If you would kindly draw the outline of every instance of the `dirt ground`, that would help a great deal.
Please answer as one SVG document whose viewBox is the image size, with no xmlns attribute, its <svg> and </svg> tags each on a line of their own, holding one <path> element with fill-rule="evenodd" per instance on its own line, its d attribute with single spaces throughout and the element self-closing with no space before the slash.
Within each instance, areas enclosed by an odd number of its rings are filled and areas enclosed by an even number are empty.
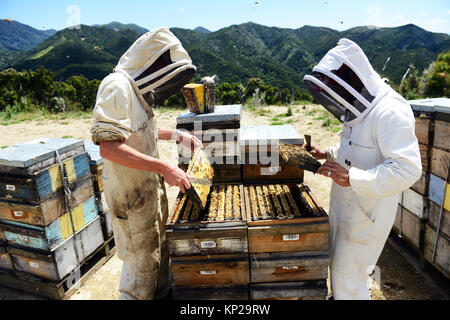
<svg viewBox="0 0 450 320">
<path fill-rule="evenodd" d="M 374 286 L 372 294 L 374 300 L 437 300 L 442 298 L 435 289 L 429 286 L 419 274 L 391 247 L 387 245 L 378 264 L 381 270 L 381 288 Z M 92 121 L 88 119 L 75 119 L 70 121 L 40 120 L 29 121 L 7 126 L 0 127 L 0 146 L 10 146 L 30 141 L 42 137 L 70 137 L 78 139 L 90 140 L 89 131 Z M 118 288 L 122 264 L 123 263 L 115 256 L 95 274 L 72 296 L 70 300 L 116 300 L 119 296 Z M 295 106 L 293 110 L 293 117 L 284 119 L 301 134 L 310 134 L 313 138 L 313 143 L 322 148 L 332 145 L 336 145 L 339 141 L 337 130 L 328 130 L 322 126 L 322 121 L 315 116 L 318 106 Z M 331 180 L 309 173 L 305 173 L 305 182 L 311 189 L 320 204 L 328 212 L 330 200 L 329 196 L 331 184 Z M 287 107 L 273 107 L 263 109 L 267 112 L 243 111 L 242 126 L 259 125 L 269 125 L 273 120 L 273 116 L 287 111 Z M 156 113 L 159 127 L 170 128 L 176 128 L 176 118 L 184 111 L 164 109 Z M 159 146 L 161 158 L 177 165 L 177 148 L 174 142 L 161 141 Z M 20 299 L 24 300 L 40 298 L 17 291 L 5 288 L 0 288 L 0 299 Z M 172 210 L 178 193 L 177 188 L 168 188 L 170 210 Z"/>
</svg>

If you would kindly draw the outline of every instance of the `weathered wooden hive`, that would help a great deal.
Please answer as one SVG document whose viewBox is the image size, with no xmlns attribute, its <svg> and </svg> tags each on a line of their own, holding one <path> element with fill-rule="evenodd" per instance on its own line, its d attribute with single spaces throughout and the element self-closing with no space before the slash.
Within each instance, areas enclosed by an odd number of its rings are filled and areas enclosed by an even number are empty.
<svg viewBox="0 0 450 320">
<path fill-rule="evenodd" d="M 43 138 L 32 142 L 9 148 L 0 151 L 0 237 L 6 245 L 1 250 L 2 261 L 0 268 L 15 273 L 8 279 L 1 277 L 7 284 L 23 283 L 22 279 L 41 283 L 45 282 L 60 283 L 88 259 L 104 242 L 100 218 L 98 212 L 90 168 L 88 154 L 85 149 L 83 140 Z"/>
<path fill-rule="evenodd" d="M 410 189 L 400 195 L 398 211 L 394 227 L 394 231 L 402 237 L 417 253 L 422 260 L 433 266 L 446 277 L 450 277 L 449 241 L 450 237 L 450 191 L 449 185 L 450 143 L 450 99 L 427 99 L 423 100 L 410 101 L 416 120 L 416 135 L 419 141 L 422 158 L 423 172 L 422 178 Z"/>
</svg>

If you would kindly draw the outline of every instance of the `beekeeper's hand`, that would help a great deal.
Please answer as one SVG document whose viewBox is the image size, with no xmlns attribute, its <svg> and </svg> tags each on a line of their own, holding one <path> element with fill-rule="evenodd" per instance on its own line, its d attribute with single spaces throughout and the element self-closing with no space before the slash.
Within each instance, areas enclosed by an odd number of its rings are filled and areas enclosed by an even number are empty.
<svg viewBox="0 0 450 320">
<path fill-rule="evenodd" d="M 192 150 L 193 151 L 204 146 L 203 145 L 202 143 L 198 138 L 191 134 L 185 131 L 182 131 L 178 130 L 177 133 L 177 137 L 178 135 L 177 141 L 186 147 Z"/>
<path fill-rule="evenodd" d="M 350 182 L 349 173 L 346 169 L 339 164 L 337 163 L 328 161 L 318 170 L 318 174 L 325 176 L 325 177 L 333 179 L 337 184 L 343 187 L 349 187 L 351 186 Z"/>
<path fill-rule="evenodd" d="M 319 149 L 316 145 L 312 144 L 310 154 L 317 160 L 323 160 L 327 159 L 327 154 L 326 152 Z M 307 149 L 307 144 L 306 144 L 302 146 L 304 147 L 303 148 Z"/>
<path fill-rule="evenodd" d="M 182 193 L 186 193 L 186 189 L 187 190 L 191 188 L 191 184 L 188 175 L 182 170 L 177 167 L 170 164 L 165 164 L 160 174 L 162 175 L 169 186 L 174 187 L 179 187 Z"/>
</svg>

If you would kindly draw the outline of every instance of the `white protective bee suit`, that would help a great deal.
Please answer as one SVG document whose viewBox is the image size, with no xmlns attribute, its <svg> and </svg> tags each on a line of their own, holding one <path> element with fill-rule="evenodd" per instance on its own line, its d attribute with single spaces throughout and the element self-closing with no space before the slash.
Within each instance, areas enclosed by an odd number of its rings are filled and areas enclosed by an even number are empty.
<svg viewBox="0 0 450 320">
<path fill-rule="evenodd" d="M 313 70 L 313 74 L 304 78 L 308 91 L 326 108 L 344 123 L 340 146 L 327 149 L 328 160 L 336 162 L 348 170 L 351 187 L 346 188 L 333 183 L 331 194 L 330 221 L 331 225 L 330 241 L 332 294 L 336 300 L 371 300 L 368 284 L 369 276 L 374 270 L 394 223 L 400 193 L 411 187 L 421 177 L 422 167 L 418 141 L 415 135 L 415 120 L 410 104 L 385 83 L 372 67 L 367 57 L 358 45 L 347 39 L 342 39 L 336 48 L 331 49 L 322 60 Z"/>
<path fill-rule="evenodd" d="M 163 27 L 147 33 L 137 40 L 133 45 L 121 58 L 115 72 L 104 79 L 100 86 L 94 111 L 94 123 L 91 130 L 93 143 L 117 141 L 122 142 L 140 152 L 155 158 L 159 157 L 157 144 L 158 133 L 152 108 L 179 89 L 191 79 L 195 72 L 195 67 L 180 42 L 167 28 Z M 168 201 L 163 178 L 155 173 L 130 169 L 105 159 L 104 172 L 104 185 L 106 200 L 113 217 L 113 227 L 118 256 L 124 262 L 120 286 L 121 300 L 151 300 L 166 296 L 169 290 L 169 259 L 165 228 L 168 217 Z"/>
</svg>

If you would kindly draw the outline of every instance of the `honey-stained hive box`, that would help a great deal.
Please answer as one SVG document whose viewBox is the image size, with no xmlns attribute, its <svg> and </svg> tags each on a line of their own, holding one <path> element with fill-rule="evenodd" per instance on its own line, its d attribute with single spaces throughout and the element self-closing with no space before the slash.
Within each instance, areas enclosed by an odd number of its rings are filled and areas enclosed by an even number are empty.
<svg viewBox="0 0 450 320">
<path fill-rule="evenodd" d="M 75 241 L 73 236 L 68 239 L 51 251 L 31 250 L 13 246 L 8 246 L 7 249 L 12 259 L 16 273 L 33 276 L 53 281 L 61 281 L 74 270 L 77 268 L 77 259 L 74 246 L 74 241 L 80 256 L 80 264 L 87 259 L 104 243 L 104 239 L 101 224 L 100 217 L 97 217 L 82 229 L 77 232 L 77 241 Z"/>
<path fill-rule="evenodd" d="M 170 269 L 172 280 L 173 287 L 180 287 L 219 286 L 232 286 L 247 285 L 250 283 L 249 264 L 249 258 L 248 254 L 235 254 L 231 255 L 214 255 L 206 257 L 201 256 L 187 257 L 172 257 Z"/>
<path fill-rule="evenodd" d="M 9 245 L 14 245 L 32 249 L 37 249 L 47 251 L 51 251 L 68 239 L 73 236 L 73 231 L 70 213 L 68 212 L 47 226 L 43 227 L 39 227 L 11 221 L 1 221 L 5 238 Z M 96 205 L 95 198 L 92 198 L 72 209 L 72 215 L 76 233 L 98 217 L 98 213 Z"/>
<path fill-rule="evenodd" d="M 174 212 L 171 217 L 167 226 L 167 237 L 170 253 L 173 257 L 182 256 L 217 255 L 219 254 L 248 253 L 247 227 L 246 223 L 247 217 L 243 203 L 243 187 L 239 185 L 217 185 L 212 187 L 205 210 L 201 210 L 185 195 L 180 194 L 177 200 Z"/>
<path fill-rule="evenodd" d="M 328 242 L 330 227 L 328 216 L 313 197 L 309 188 L 304 185 L 295 186 L 279 185 L 245 185 L 244 190 L 244 199 L 247 217 L 249 244 L 249 253 L 258 253 L 295 252 L 324 252 L 328 250 Z"/>
</svg>

